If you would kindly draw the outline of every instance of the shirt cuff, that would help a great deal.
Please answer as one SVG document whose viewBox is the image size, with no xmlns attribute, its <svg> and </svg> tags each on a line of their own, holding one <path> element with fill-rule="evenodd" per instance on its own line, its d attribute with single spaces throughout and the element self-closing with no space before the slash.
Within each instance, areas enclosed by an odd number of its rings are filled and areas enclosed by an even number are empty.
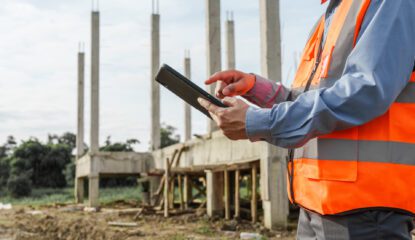
<svg viewBox="0 0 415 240">
<path fill-rule="evenodd" d="M 286 100 L 288 91 L 284 88 L 282 84 L 272 81 L 255 74 L 253 74 L 256 78 L 254 86 L 246 93 L 243 97 L 259 106 L 263 107 L 268 108 L 272 107 L 275 103 L 278 103 Z"/>
<path fill-rule="evenodd" d="M 255 141 L 259 141 L 263 140 L 270 139 L 271 135 L 270 126 L 270 119 L 271 109 L 256 108 L 252 106 L 248 108 L 246 115 L 246 133 L 249 140 L 254 142 Z"/>
</svg>

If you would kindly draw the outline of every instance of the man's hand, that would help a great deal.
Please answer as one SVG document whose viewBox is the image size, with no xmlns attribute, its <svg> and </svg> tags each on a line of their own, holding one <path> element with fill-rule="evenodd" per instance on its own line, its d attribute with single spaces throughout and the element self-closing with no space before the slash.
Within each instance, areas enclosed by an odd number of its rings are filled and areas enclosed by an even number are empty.
<svg viewBox="0 0 415 240">
<path fill-rule="evenodd" d="M 215 82 L 219 83 L 216 85 L 215 94 L 218 98 L 222 99 L 227 96 L 229 97 L 234 96 L 247 94 L 246 93 L 254 86 L 256 77 L 252 74 L 249 74 L 234 70 L 227 70 L 229 71 L 224 71 L 216 73 L 209 78 L 209 79 L 205 81 L 205 84 L 211 84 Z"/>
<path fill-rule="evenodd" d="M 217 106 L 202 98 L 198 98 L 199 104 L 209 111 L 210 114 L 219 127 L 223 132 L 225 136 L 232 140 L 247 139 L 245 119 L 247 110 L 249 106 L 243 101 L 237 98 L 225 97 L 222 102 L 230 107 L 226 108 L 222 108 Z"/>
</svg>

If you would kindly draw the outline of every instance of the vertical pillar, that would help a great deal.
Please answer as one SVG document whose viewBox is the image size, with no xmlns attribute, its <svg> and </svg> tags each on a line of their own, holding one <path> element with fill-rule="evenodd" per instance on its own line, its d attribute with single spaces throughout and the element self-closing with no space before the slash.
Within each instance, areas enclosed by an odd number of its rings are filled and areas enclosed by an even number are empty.
<svg viewBox="0 0 415 240">
<path fill-rule="evenodd" d="M 90 153 L 95 153 L 99 151 L 99 90 L 100 58 L 100 30 L 99 32 L 100 24 L 100 16 L 98 11 L 93 11 L 92 16 L 91 47 L 91 117 L 90 142 L 91 140 L 90 149 Z"/>
<path fill-rule="evenodd" d="M 149 176 L 150 190 L 150 202 L 153 207 L 156 203 L 157 205 L 157 199 L 155 197 L 156 194 L 160 185 L 161 179 L 159 176 Z"/>
<path fill-rule="evenodd" d="M 287 227 L 287 218 L 289 210 L 286 188 L 286 180 L 285 163 L 286 151 L 280 148 L 267 144 L 263 145 L 260 170 L 261 178 L 261 186 L 264 215 L 264 225 L 269 228 L 282 227 Z M 281 81 L 281 46 L 280 27 L 279 4 L 279 0 L 259 0 L 260 10 L 260 27 L 261 49 L 261 71 L 263 76 L 276 81 Z"/>
<path fill-rule="evenodd" d="M 229 171 L 226 169 L 225 168 L 224 175 L 224 190 L 225 208 L 225 219 L 228 220 L 230 219 L 230 186 Z"/>
<path fill-rule="evenodd" d="M 75 197 L 76 203 L 83 203 L 84 199 L 85 190 L 84 189 L 84 178 L 75 177 Z"/>
<path fill-rule="evenodd" d="M 225 25 L 226 27 L 226 40 L 227 60 L 227 64 L 226 68 L 229 69 L 234 69 L 236 68 L 235 63 L 235 34 L 234 25 L 233 14 L 232 12 L 228 14 L 228 18 Z"/>
<path fill-rule="evenodd" d="M 257 165 L 255 164 L 252 166 L 251 173 L 252 184 L 251 189 L 252 187 L 251 196 L 251 217 L 252 223 L 255 223 L 257 220 Z"/>
<path fill-rule="evenodd" d="M 260 26 L 261 48 L 261 69 L 262 75 L 272 80 L 281 81 L 281 48 L 280 27 L 279 4 L 279 0 L 260 0 Z"/>
<path fill-rule="evenodd" d="M 278 228 L 285 228 L 287 225 L 287 219 L 289 212 L 289 205 L 286 186 L 286 163 L 285 159 L 288 152 L 284 149 L 269 145 L 264 143 L 262 147 L 262 151 L 260 171 L 261 181 L 261 193 L 264 216 L 264 226 L 271 229 Z"/>
<path fill-rule="evenodd" d="M 84 92 L 84 87 L 85 65 L 85 55 L 80 48 L 80 50 L 78 53 L 78 87 L 77 94 L 78 98 L 77 109 L 77 124 L 76 147 L 77 151 L 76 156 L 76 161 L 83 155 L 84 151 Z M 75 175 L 75 198 L 77 203 L 82 203 L 84 200 L 84 178 L 79 178 Z"/>
<path fill-rule="evenodd" d="M 99 205 L 99 178 L 98 174 L 90 174 L 88 178 L 89 182 L 89 188 L 88 186 L 89 194 L 89 201 L 88 203 L 89 207 L 98 207 Z"/>
<path fill-rule="evenodd" d="M 220 0 L 205 0 L 206 2 L 207 13 L 206 16 L 206 26 L 207 62 L 207 75 L 210 76 L 215 73 L 221 70 L 221 35 L 220 4 Z M 209 119 L 208 122 L 208 132 L 210 133 L 218 129 L 218 128 L 214 121 Z M 214 93 L 215 86 L 216 85 L 212 84 L 208 86 L 208 92 L 212 94 Z"/>
<path fill-rule="evenodd" d="M 234 216 L 237 220 L 240 216 L 240 171 L 238 168 L 235 172 L 235 193 L 234 191 L 235 197 L 234 195 L 235 203 L 235 212 Z"/>
<path fill-rule="evenodd" d="M 222 172 L 214 172 L 210 170 L 206 170 L 206 178 L 207 184 L 206 182 L 207 192 L 207 212 L 208 216 L 212 216 L 217 215 L 221 216 L 223 215 L 224 205 L 223 197 L 224 189 L 224 178 Z"/>
<path fill-rule="evenodd" d="M 185 176 L 184 174 L 184 183 L 183 181 L 184 189 L 184 195 L 185 209 L 187 209 L 189 208 L 189 204 L 192 197 L 192 190 L 190 182 L 191 181 L 190 176 L 186 174 Z"/>
<path fill-rule="evenodd" d="M 164 217 L 169 217 L 169 207 L 170 205 L 169 200 L 170 184 L 170 166 L 168 157 L 165 161 L 165 170 L 164 189 Z"/>
<path fill-rule="evenodd" d="M 160 141 L 161 143 L 160 134 L 160 91 L 159 84 L 154 80 L 160 65 L 160 15 L 157 13 L 153 13 L 151 16 L 151 80 L 150 78 L 151 86 L 151 146 L 151 150 L 155 150 L 160 148 Z"/>
<path fill-rule="evenodd" d="M 76 147 L 77 150 L 76 159 L 78 159 L 83 155 L 84 151 L 84 88 L 85 66 L 85 53 L 80 51 L 78 54 L 78 93 L 77 116 L 77 124 Z"/>
<path fill-rule="evenodd" d="M 187 141 L 191 139 L 191 109 L 190 105 L 185 102 L 184 105 L 184 125 L 185 123 L 184 130 L 184 140 Z M 185 76 L 189 79 L 191 79 L 191 63 L 190 54 L 187 53 L 184 60 L 184 68 Z"/>
</svg>

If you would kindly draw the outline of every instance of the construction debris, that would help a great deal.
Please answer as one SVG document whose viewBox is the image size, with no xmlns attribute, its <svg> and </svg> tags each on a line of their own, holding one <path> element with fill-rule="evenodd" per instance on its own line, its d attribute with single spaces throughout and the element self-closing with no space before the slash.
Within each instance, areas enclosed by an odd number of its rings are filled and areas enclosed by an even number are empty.
<svg viewBox="0 0 415 240">
<path fill-rule="evenodd" d="M 12 205 L 10 203 L 8 204 L 4 204 L 0 202 L 0 210 L 8 210 L 12 209 Z"/>
<path fill-rule="evenodd" d="M 137 227 L 138 225 L 137 223 L 131 222 L 108 222 L 108 225 L 111 226 L 126 227 Z"/>
</svg>

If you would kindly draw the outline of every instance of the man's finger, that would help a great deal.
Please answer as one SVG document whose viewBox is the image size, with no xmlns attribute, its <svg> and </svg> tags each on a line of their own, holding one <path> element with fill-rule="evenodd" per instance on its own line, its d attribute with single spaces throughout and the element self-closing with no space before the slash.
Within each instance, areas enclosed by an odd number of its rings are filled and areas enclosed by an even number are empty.
<svg viewBox="0 0 415 240">
<path fill-rule="evenodd" d="M 241 95 L 246 93 L 254 86 L 255 82 L 255 76 L 253 75 L 248 75 L 248 76 L 244 78 L 244 79 L 230 84 L 222 90 L 222 93 L 226 96 L 230 96 Z"/>
<path fill-rule="evenodd" d="M 236 105 L 237 101 L 238 101 L 237 98 L 229 97 L 225 97 L 222 101 L 224 104 L 231 107 Z"/>
<path fill-rule="evenodd" d="M 198 101 L 200 105 L 210 112 L 216 115 L 220 108 L 220 107 L 217 106 L 206 100 L 202 98 L 198 98 Z"/>
<path fill-rule="evenodd" d="M 216 96 L 216 97 L 221 98 L 221 99 L 225 97 L 226 96 L 222 93 L 223 89 L 228 85 L 222 81 L 219 81 L 217 85 L 216 86 L 215 92 Z"/>
<path fill-rule="evenodd" d="M 229 71 L 224 71 L 216 73 L 210 77 L 210 78 L 205 81 L 205 84 L 211 84 L 218 81 L 222 81 L 226 83 L 233 82 L 235 77 L 235 74 L 238 73 L 234 70 L 227 70 Z"/>
</svg>

